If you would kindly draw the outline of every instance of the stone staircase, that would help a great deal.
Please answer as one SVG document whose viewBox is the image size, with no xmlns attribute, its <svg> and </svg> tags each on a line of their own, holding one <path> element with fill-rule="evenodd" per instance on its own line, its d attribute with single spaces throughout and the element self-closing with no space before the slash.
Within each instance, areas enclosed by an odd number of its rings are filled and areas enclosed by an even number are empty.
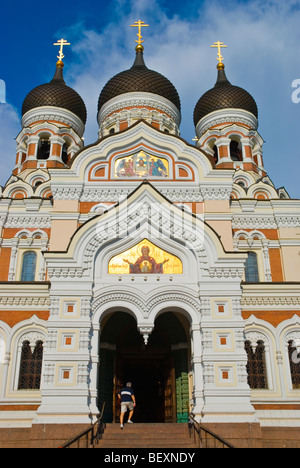
<svg viewBox="0 0 300 468">
<path fill-rule="evenodd" d="M 102 438 L 96 448 L 175 448 L 179 449 L 184 448 L 195 448 L 194 439 L 190 437 L 188 426 L 188 424 L 174 424 L 170 423 L 166 424 L 155 423 L 151 424 L 141 423 L 136 423 L 132 424 L 125 424 L 122 431 L 119 424 L 107 424 Z"/>
</svg>

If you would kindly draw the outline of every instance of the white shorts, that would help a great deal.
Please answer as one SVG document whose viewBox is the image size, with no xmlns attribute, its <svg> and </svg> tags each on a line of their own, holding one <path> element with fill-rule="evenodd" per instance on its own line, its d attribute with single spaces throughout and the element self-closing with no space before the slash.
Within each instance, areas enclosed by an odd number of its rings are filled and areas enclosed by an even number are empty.
<svg viewBox="0 0 300 468">
<path fill-rule="evenodd" d="M 129 402 L 122 402 L 121 405 L 121 413 L 126 413 L 127 409 L 130 411 L 132 411 L 134 408 L 134 403 L 131 401 L 127 401 Z"/>
</svg>

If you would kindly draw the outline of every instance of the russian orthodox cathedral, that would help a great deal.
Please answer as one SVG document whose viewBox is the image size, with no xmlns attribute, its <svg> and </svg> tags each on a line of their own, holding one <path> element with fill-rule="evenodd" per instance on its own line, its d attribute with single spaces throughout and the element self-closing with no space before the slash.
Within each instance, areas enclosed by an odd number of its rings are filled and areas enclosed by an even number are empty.
<svg viewBox="0 0 300 468">
<path fill-rule="evenodd" d="M 59 41 L 61 48 L 53 79 L 29 92 L 22 105 L 22 127 L 17 137 L 16 160 L 11 176 L 0 192 L 0 429 L 35 431 L 43 426 L 43 435 L 54 425 L 57 431 L 71 424 L 80 429 L 96 418 L 105 402 L 104 414 L 107 422 L 119 422 L 120 410 L 117 393 L 128 380 L 132 382 L 137 402 L 134 419 L 136 423 L 187 423 L 190 415 L 216 432 L 250 440 L 272 439 L 275 430 L 282 438 L 293 438 L 300 425 L 300 201 L 292 199 L 284 188 L 276 188 L 263 164 L 263 140 L 258 131 L 258 109 L 254 99 L 246 90 L 230 83 L 230 71 L 226 74 L 219 41 L 216 83 L 195 102 L 193 118 L 196 136 L 192 144 L 180 137 L 181 103 L 176 88 L 166 77 L 147 67 L 140 33 L 142 22 L 137 22 L 139 34 L 132 66 L 111 78 L 100 92 L 97 115 L 99 130 L 95 143 L 85 146 L 83 140 L 87 115 L 86 106 L 79 94 L 64 81 L 63 40 Z"/>
</svg>

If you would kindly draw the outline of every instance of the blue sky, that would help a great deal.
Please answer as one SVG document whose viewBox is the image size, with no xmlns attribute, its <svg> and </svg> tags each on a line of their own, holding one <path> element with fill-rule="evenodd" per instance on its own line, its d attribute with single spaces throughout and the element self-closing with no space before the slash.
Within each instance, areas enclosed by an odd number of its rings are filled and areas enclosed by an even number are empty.
<svg viewBox="0 0 300 468">
<path fill-rule="evenodd" d="M 0 51 L 1 63 L 0 79 L 6 83 L 6 104 L 0 104 L 0 185 L 4 184 L 10 175 L 15 163 L 15 138 L 20 130 L 20 114 L 23 101 L 27 93 L 37 85 L 50 81 L 53 75 L 58 51 L 52 44 L 62 37 L 72 43 L 65 51 L 65 77 L 67 84 L 75 88 L 85 101 L 88 111 L 85 141 L 90 144 L 97 139 L 97 127 L 96 116 L 98 96 L 106 82 L 115 74 L 130 67 L 134 59 L 135 36 L 136 31 L 129 25 L 141 18 L 151 26 L 144 32 L 145 59 L 147 66 L 165 75 L 175 86 L 181 98 L 182 108 L 181 136 L 191 143 L 195 133 L 193 122 L 193 109 L 200 96 L 214 85 L 216 78 L 216 51 L 209 46 L 218 39 L 229 46 L 224 52 L 227 77 L 231 83 L 243 87 L 253 95 L 259 107 L 259 132 L 265 141 L 264 150 L 264 164 L 276 187 L 284 186 L 292 198 L 300 198 L 299 170 L 300 164 L 299 130 L 300 116 L 300 103 L 292 102 L 292 93 L 298 90 L 291 85 L 296 79 L 300 80 L 300 1 L 256 0 L 242 1 L 235 0 L 187 1 L 152 0 L 68 1 L 52 1 L 46 4 L 35 0 L 29 2 L 3 2 L 1 9 Z"/>
</svg>

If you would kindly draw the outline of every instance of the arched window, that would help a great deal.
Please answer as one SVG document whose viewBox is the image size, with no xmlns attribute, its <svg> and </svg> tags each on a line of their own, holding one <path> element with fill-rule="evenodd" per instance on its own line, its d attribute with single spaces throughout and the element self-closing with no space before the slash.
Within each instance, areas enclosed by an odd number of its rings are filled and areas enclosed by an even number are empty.
<svg viewBox="0 0 300 468">
<path fill-rule="evenodd" d="M 22 272 L 21 277 L 21 281 L 34 281 L 35 279 L 36 264 L 37 256 L 35 252 L 29 251 L 31 252 L 26 252 L 23 256 Z"/>
<path fill-rule="evenodd" d="M 36 341 L 34 350 L 31 347 L 29 341 L 24 341 L 22 347 L 19 378 L 18 390 L 39 390 L 40 388 L 42 366 L 43 354 L 43 341 Z"/>
<path fill-rule="evenodd" d="M 288 350 L 290 367 L 293 389 L 299 389 L 300 387 L 300 354 L 299 352 L 294 344 L 293 340 L 288 341 Z"/>
<path fill-rule="evenodd" d="M 241 161 L 242 159 L 242 153 L 241 148 L 239 142 L 232 140 L 230 143 L 230 156 L 233 161 Z"/>
<path fill-rule="evenodd" d="M 253 252 L 248 252 L 248 257 L 246 261 L 245 268 L 245 281 L 248 282 L 258 282 L 259 280 L 258 266 L 257 259 L 257 255 Z"/>
<path fill-rule="evenodd" d="M 251 389 L 267 389 L 267 383 L 265 365 L 265 349 L 263 341 L 257 341 L 255 349 L 251 346 L 251 341 L 245 341 L 245 348 L 247 355 L 248 359 L 247 366 L 248 379 L 248 383 Z"/>
<path fill-rule="evenodd" d="M 214 145 L 213 148 L 214 156 L 213 156 L 215 163 L 216 165 L 217 163 L 219 158 L 218 155 L 218 149 L 216 145 Z"/>
<path fill-rule="evenodd" d="M 69 156 L 68 155 L 68 150 L 69 146 L 67 142 L 65 142 L 62 148 L 62 160 L 64 164 L 67 164 Z"/>
<path fill-rule="evenodd" d="M 50 154 L 50 150 L 51 144 L 49 138 L 45 137 L 47 138 L 40 138 L 38 145 L 37 159 L 40 160 L 46 160 L 49 158 Z"/>
</svg>

